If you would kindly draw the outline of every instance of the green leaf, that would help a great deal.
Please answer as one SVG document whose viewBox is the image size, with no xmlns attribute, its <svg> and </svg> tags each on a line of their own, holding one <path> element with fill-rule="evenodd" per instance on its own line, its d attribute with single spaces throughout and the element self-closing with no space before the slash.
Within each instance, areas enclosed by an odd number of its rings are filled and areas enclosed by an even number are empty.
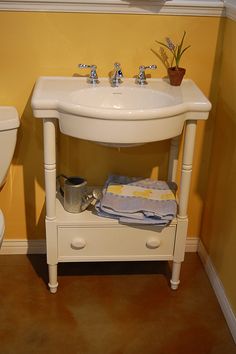
<svg viewBox="0 0 236 354">
<path fill-rule="evenodd" d="M 183 54 L 187 49 L 191 47 L 191 45 L 190 45 L 186 47 L 185 47 L 180 55 L 180 57 L 179 60 Z"/>
<path fill-rule="evenodd" d="M 180 50 L 180 52 L 181 52 L 184 40 L 186 33 L 186 32 L 185 30 L 180 44 L 179 46 Z"/>
</svg>

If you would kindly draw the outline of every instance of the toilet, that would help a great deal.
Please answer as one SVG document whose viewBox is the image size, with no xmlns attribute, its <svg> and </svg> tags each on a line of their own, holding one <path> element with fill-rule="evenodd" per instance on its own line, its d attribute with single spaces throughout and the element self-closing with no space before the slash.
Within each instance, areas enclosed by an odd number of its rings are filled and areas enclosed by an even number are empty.
<svg viewBox="0 0 236 354">
<path fill-rule="evenodd" d="M 17 136 L 17 129 L 19 126 L 19 119 L 17 111 L 14 107 L 6 106 L 0 106 L 0 193 L 2 187 L 6 180 L 6 176 L 11 163 L 15 148 Z M 0 247 L 2 243 L 5 227 L 4 216 L 0 208 Z"/>
</svg>

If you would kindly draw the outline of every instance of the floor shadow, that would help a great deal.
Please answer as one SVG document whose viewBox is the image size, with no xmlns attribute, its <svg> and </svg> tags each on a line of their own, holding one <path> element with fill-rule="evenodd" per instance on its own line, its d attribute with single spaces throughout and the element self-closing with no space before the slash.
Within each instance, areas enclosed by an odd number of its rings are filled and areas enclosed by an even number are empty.
<svg viewBox="0 0 236 354">
<path fill-rule="evenodd" d="M 161 274 L 169 279 L 171 273 L 169 264 L 165 261 L 119 261 L 115 261 L 113 262 L 92 262 L 70 263 L 63 263 L 59 264 L 59 270 L 58 272 L 59 276 L 74 275 L 84 276 L 91 275 L 121 275 L 156 274 Z"/>
<path fill-rule="evenodd" d="M 168 285 L 171 277 L 171 270 L 169 262 L 165 261 L 120 261 L 115 261 L 113 262 L 82 262 L 60 263 L 58 265 L 58 277 L 71 276 L 98 276 L 100 275 L 105 276 L 134 275 L 163 275 Z M 28 258 L 37 275 L 41 278 L 47 288 L 48 280 L 48 269 L 46 261 L 46 255 L 37 255 L 29 254 Z"/>
<path fill-rule="evenodd" d="M 45 285 L 45 287 L 48 287 L 48 268 L 46 259 L 46 255 L 40 254 L 27 254 L 27 257 L 32 266 L 38 277 L 42 279 Z"/>
</svg>

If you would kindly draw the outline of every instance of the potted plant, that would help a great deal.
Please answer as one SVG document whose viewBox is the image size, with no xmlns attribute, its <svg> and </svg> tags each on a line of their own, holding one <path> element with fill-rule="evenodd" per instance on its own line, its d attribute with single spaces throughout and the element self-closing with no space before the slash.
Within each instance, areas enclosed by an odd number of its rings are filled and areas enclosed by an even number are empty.
<svg viewBox="0 0 236 354">
<path fill-rule="evenodd" d="M 179 66 L 180 60 L 183 54 L 190 46 L 191 45 L 184 47 L 183 46 L 186 33 L 185 30 L 180 43 L 180 44 L 175 45 L 169 37 L 166 38 L 166 43 L 161 42 L 157 41 L 156 42 L 162 46 L 160 49 L 161 56 L 162 60 L 167 68 L 170 84 L 174 86 L 179 86 L 181 83 L 186 71 L 186 69 Z M 171 64 L 169 65 L 168 61 L 168 57 L 163 47 L 165 47 L 171 54 L 172 55 L 171 60 Z"/>
</svg>

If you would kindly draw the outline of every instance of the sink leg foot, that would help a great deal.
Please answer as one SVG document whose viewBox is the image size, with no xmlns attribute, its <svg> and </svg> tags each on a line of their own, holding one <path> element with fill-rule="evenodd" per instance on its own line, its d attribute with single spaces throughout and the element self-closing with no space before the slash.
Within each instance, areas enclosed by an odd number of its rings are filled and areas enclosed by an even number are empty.
<svg viewBox="0 0 236 354">
<path fill-rule="evenodd" d="M 49 281 L 48 285 L 51 293 L 56 293 L 57 291 L 58 286 L 57 277 L 57 264 L 53 265 L 48 264 L 50 265 L 48 265 L 49 275 Z"/>
<path fill-rule="evenodd" d="M 173 290 L 177 290 L 180 283 L 179 277 L 180 275 L 181 266 L 181 262 L 173 262 L 172 273 L 172 277 L 170 281 L 171 285 L 171 289 Z"/>
</svg>

